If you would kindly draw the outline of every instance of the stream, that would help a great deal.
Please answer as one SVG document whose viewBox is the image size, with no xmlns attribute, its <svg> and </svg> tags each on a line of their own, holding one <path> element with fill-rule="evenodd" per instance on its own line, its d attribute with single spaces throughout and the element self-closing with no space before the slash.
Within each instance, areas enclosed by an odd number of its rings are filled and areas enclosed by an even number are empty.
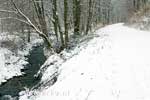
<svg viewBox="0 0 150 100">
<path fill-rule="evenodd" d="M 31 88 L 35 85 L 40 81 L 40 78 L 38 78 L 38 79 L 33 76 L 38 72 L 38 69 L 39 71 L 41 65 L 45 62 L 46 58 L 44 55 L 43 46 L 39 45 L 41 46 L 37 46 L 33 47 L 33 48 L 30 52 L 28 56 L 27 56 L 29 64 L 25 67 L 26 68 L 21 71 L 25 73 L 23 76 L 18 76 L 14 77 L 6 82 L 7 83 L 3 83 L 0 87 L 0 100 L 18 100 L 19 98 L 19 92 L 23 91 L 24 89 L 25 91 L 25 87 L 30 89 Z M 11 99 L 12 98 L 14 99 Z"/>
</svg>

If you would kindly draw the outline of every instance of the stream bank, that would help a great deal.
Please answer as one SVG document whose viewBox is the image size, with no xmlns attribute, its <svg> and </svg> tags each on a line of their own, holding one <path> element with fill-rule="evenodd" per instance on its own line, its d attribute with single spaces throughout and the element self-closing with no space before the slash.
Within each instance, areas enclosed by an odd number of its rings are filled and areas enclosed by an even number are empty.
<svg viewBox="0 0 150 100">
<path fill-rule="evenodd" d="M 24 90 L 26 89 L 24 88 L 29 88 L 29 89 L 33 87 L 35 85 L 40 81 L 40 78 L 38 78 L 38 79 L 33 76 L 39 71 L 39 70 L 41 66 L 46 61 L 46 57 L 44 56 L 44 52 L 43 50 L 44 46 L 42 45 L 37 45 L 39 46 L 34 46 L 32 50 L 30 52 L 28 56 L 25 57 L 27 57 L 27 61 L 30 63 L 24 67 L 26 68 L 21 71 L 25 73 L 23 76 L 18 76 L 14 77 L 1 85 L 0 86 L 0 100 L 18 100 L 19 92 L 23 91 Z"/>
</svg>

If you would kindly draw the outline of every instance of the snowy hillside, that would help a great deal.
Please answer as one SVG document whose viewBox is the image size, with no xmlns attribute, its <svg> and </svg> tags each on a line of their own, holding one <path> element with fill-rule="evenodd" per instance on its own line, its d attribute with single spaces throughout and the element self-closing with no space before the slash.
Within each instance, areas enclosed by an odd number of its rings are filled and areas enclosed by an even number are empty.
<svg viewBox="0 0 150 100">
<path fill-rule="evenodd" d="M 7 81 L 15 76 L 21 76 L 21 75 L 25 73 L 21 72 L 21 70 L 25 68 L 24 67 L 28 64 L 27 59 L 27 57 L 24 57 L 30 54 L 29 53 L 32 49 L 32 47 L 38 45 L 38 44 L 42 44 L 44 42 L 40 39 L 35 39 L 29 43 L 23 43 L 25 42 L 18 37 L 19 36 L 13 35 L 9 35 L 6 33 L 1 33 L 0 36 L 0 86 L 3 83 L 7 82 Z"/>
<path fill-rule="evenodd" d="M 150 32 L 141 31 L 127 27 L 122 24 L 114 24 L 116 25 L 111 25 L 97 31 L 96 30 L 96 34 L 100 37 L 96 37 L 90 41 L 86 47 L 84 47 L 78 55 L 76 55 L 61 65 L 59 69 L 61 72 L 56 83 L 52 86 L 42 90 L 37 96 L 32 96 L 28 99 L 28 95 L 21 96 L 19 100 L 150 100 L 150 55 L 149 50 L 150 52 Z"/>
<path fill-rule="evenodd" d="M 9 50 L 5 48 L 0 48 L 0 84 L 7 81 L 9 79 L 15 76 L 19 76 L 22 75 L 21 69 L 25 68 L 24 67 L 24 65 L 25 65 L 28 63 L 24 60 L 26 59 L 22 57 L 18 57 L 12 54 L 14 53 Z"/>
</svg>

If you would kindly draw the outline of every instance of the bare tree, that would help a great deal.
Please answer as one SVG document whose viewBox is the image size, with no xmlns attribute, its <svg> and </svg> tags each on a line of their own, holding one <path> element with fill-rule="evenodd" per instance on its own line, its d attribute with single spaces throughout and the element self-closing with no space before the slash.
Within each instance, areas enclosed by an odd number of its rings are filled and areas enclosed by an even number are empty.
<svg viewBox="0 0 150 100">
<path fill-rule="evenodd" d="M 73 14 L 74 18 L 74 33 L 75 35 L 79 35 L 80 33 L 80 24 L 81 10 L 81 0 L 73 0 L 73 12 L 74 16 Z"/>
<path fill-rule="evenodd" d="M 69 39 L 68 34 L 68 0 L 64 0 L 64 24 L 65 32 L 64 30 L 65 40 L 65 47 L 67 47 Z"/>
</svg>

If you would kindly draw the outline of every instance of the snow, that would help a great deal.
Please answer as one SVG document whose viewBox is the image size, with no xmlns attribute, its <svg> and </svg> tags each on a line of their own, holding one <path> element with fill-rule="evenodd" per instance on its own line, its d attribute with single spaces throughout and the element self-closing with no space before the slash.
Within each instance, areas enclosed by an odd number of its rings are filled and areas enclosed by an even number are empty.
<svg viewBox="0 0 150 100">
<path fill-rule="evenodd" d="M 9 35 L 6 33 L 1 33 L 0 36 L 0 46 L 1 44 L 0 49 L 0 85 L 5 82 L 9 79 L 13 78 L 15 76 L 20 76 L 24 74 L 25 73 L 21 72 L 21 69 L 24 69 L 25 65 L 27 65 L 28 64 L 27 59 L 28 58 L 24 57 L 28 55 L 30 50 L 32 50 L 32 47 L 38 45 L 42 44 L 43 43 L 42 39 L 34 39 L 29 43 L 23 44 L 23 42 L 18 36 L 14 35 Z M 3 41 L 9 43 L 13 42 L 12 44 L 8 44 L 11 46 L 7 46 L 7 44 L 3 44 Z M 24 48 L 20 49 L 21 45 L 24 45 Z M 16 44 L 20 46 L 16 47 L 15 46 L 17 45 Z"/>
<path fill-rule="evenodd" d="M 142 31 L 127 27 L 123 25 L 123 22 L 118 24 L 110 25 L 104 28 L 100 29 L 95 32 L 98 36 L 88 42 L 88 45 L 83 47 L 79 53 L 66 61 L 61 65 L 59 67 L 60 74 L 56 83 L 52 86 L 45 89 L 41 90 L 39 94 L 35 96 L 31 96 L 30 98 L 26 95 L 20 97 L 20 100 L 150 100 L 150 55 L 149 50 L 150 52 L 150 32 Z M 46 75 L 45 76 L 46 79 Z"/>
<path fill-rule="evenodd" d="M 73 49 L 69 50 L 64 50 L 59 54 L 54 54 L 50 56 L 47 60 L 41 67 L 39 71 L 35 76 L 37 77 L 38 75 L 42 74 L 41 82 L 45 82 L 46 80 L 50 80 L 51 76 L 52 75 L 56 72 L 58 72 L 58 74 L 59 74 L 61 70 L 57 70 L 60 68 L 58 67 L 62 65 L 62 64 L 76 55 L 78 55 L 80 51 L 86 47 L 87 43 L 87 41 L 91 40 L 93 37 L 97 37 L 97 35 L 93 34 L 89 34 L 91 35 L 88 35 L 79 39 L 78 42 L 79 42 Z"/>
<path fill-rule="evenodd" d="M 0 48 L 0 84 L 7 81 L 9 79 L 13 77 L 13 76 L 17 76 L 22 75 L 21 69 L 25 68 L 24 67 L 24 65 L 28 64 L 27 63 L 25 60 L 21 59 L 18 57 L 14 56 L 12 52 L 9 50 L 5 48 L 4 50 L 4 48 Z"/>
</svg>

